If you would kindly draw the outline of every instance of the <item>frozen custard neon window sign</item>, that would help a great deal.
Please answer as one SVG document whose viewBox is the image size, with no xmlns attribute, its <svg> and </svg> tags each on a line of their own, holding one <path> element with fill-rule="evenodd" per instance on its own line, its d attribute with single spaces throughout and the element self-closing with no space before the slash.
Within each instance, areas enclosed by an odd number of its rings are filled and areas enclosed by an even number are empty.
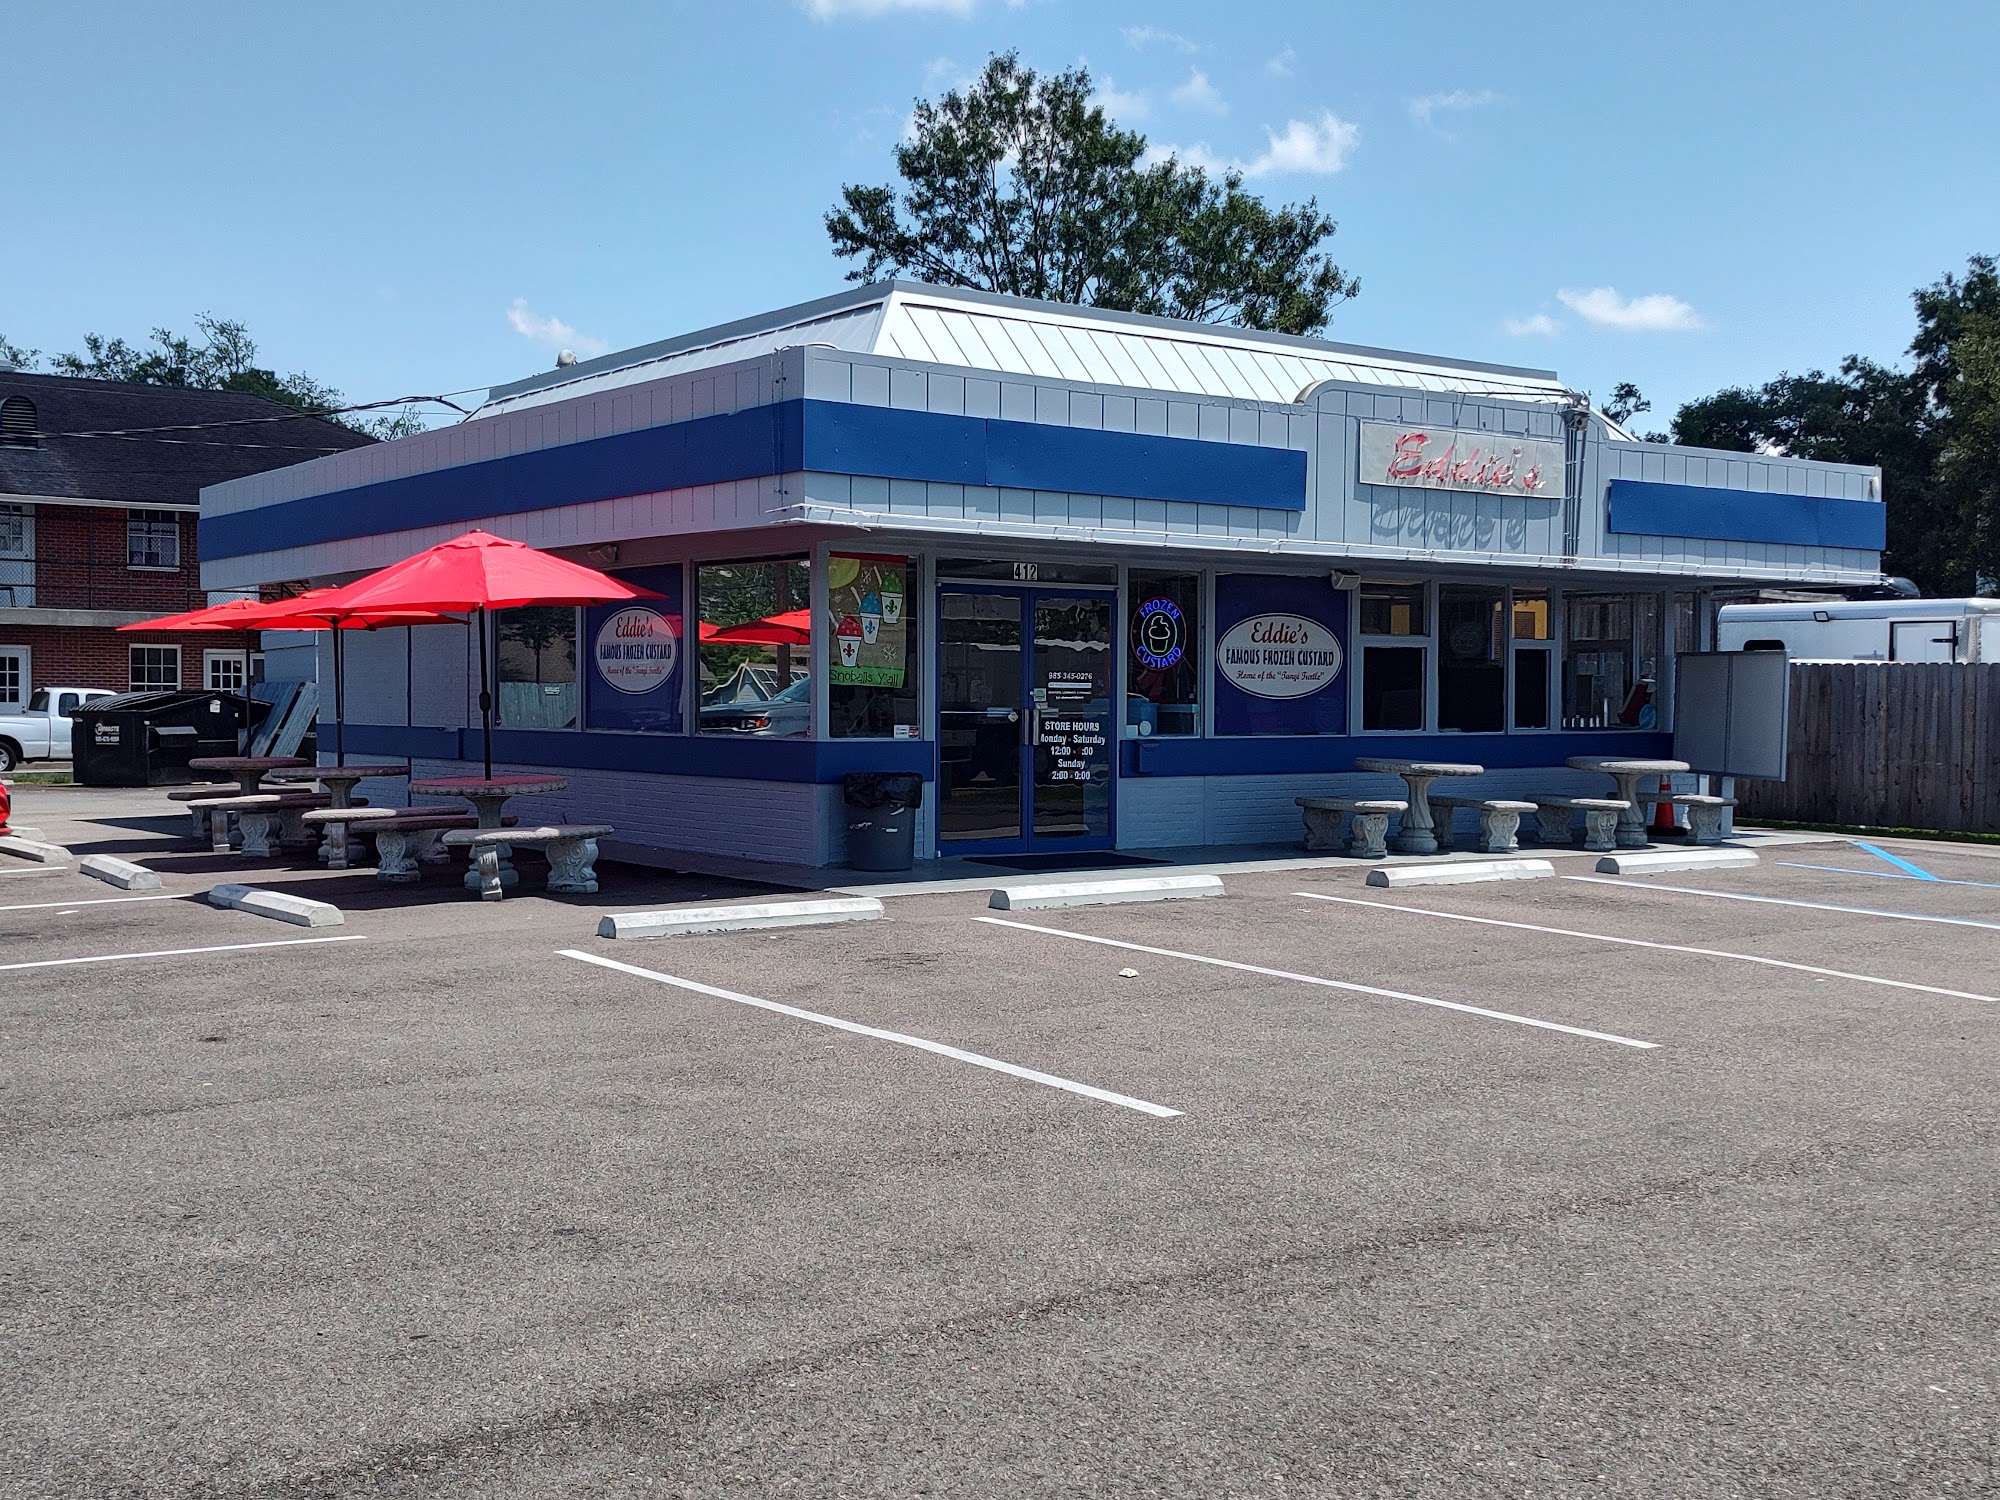
<svg viewBox="0 0 2000 1500">
<path fill-rule="evenodd" d="M 1133 652 L 1137 661 L 1148 670 L 1165 671 L 1182 661 L 1185 649 L 1185 623 L 1183 613 L 1174 601 L 1165 597 L 1156 597 L 1140 604 L 1135 621 Z"/>
</svg>

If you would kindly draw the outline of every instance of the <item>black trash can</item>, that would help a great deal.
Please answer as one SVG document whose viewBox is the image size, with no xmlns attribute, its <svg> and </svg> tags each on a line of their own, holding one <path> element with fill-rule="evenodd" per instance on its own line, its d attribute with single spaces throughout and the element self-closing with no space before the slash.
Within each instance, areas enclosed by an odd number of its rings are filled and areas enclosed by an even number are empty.
<svg viewBox="0 0 2000 1500">
<path fill-rule="evenodd" d="M 923 778 L 917 773 L 869 773 L 847 775 L 842 779 L 846 814 L 848 865 L 856 869 L 870 871 L 901 871 L 913 868 L 917 809 L 921 804 Z"/>
<path fill-rule="evenodd" d="M 73 711 L 72 752 L 75 781 L 84 785 L 129 786 L 186 784 L 202 779 L 187 766 L 194 757 L 237 755 L 244 714 L 242 700 L 234 695 L 174 690 L 127 693 L 98 699 Z"/>
</svg>

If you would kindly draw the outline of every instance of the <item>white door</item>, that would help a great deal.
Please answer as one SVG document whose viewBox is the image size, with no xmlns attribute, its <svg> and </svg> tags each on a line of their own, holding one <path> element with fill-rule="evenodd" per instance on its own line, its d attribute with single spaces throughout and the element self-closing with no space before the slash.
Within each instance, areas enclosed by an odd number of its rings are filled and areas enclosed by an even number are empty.
<svg viewBox="0 0 2000 1500">
<path fill-rule="evenodd" d="M 1956 661 L 1957 624 L 1949 620 L 1928 621 L 1896 621 L 1891 625 L 1891 659 L 1896 661 L 1951 662 Z"/>
<path fill-rule="evenodd" d="M 18 712 L 24 708 L 31 690 L 30 649 L 25 647 L 0 646 L 0 712 Z"/>
</svg>

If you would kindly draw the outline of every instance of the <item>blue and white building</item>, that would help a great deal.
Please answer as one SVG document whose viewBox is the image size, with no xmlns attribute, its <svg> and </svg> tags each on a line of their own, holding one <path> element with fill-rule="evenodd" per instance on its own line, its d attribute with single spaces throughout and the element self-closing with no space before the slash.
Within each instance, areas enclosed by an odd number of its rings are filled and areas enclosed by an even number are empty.
<svg viewBox="0 0 2000 1500">
<path fill-rule="evenodd" d="M 1398 786 L 1352 770 L 1357 755 L 1404 755 L 1485 764 L 1490 791 L 1598 783 L 1561 768 L 1569 755 L 1668 752 L 1674 653 L 1710 646 L 1717 586 L 1877 583 L 1885 516 L 1879 470 L 1636 442 L 1550 373 L 891 281 L 496 387 L 464 423 L 205 489 L 200 534 L 205 587 L 341 581 L 477 525 L 638 580 L 664 597 L 643 609 L 543 610 L 495 625 L 502 679 L 495 765 L 561 771 L 570 789 L 530 813 L 618 825 L 612 851 L 686 851 L 817 865 L 843 861 L 842 775 L 914 770 L 927 780 L 919 855 L 1060 853 L 1291 841 L 1300 835 L 1295 796 Z M 356 634 L 348 648 L 348 750 L 409 757 L 434 774 L 477 767 L 476 644 L 465 626 Z"/>
</svg>

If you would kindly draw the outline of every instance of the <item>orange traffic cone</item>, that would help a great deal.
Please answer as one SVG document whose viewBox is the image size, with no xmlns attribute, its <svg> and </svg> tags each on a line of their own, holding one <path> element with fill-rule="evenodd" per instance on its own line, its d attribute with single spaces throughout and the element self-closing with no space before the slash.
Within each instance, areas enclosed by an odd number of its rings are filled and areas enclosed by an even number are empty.
<svg viewBox="0 0 2000 1500">
<path fill-rule="evenodd" d="M 1654 834 L 1673 834 L 1677 829 L 1674 804 L 1668 800 L 1672 793 L 1670 778 L 1663 775 L 1659 787 L 1660 800 L 1655 801 L 1653 818 L 1649 831 Z"/>
</svg>

